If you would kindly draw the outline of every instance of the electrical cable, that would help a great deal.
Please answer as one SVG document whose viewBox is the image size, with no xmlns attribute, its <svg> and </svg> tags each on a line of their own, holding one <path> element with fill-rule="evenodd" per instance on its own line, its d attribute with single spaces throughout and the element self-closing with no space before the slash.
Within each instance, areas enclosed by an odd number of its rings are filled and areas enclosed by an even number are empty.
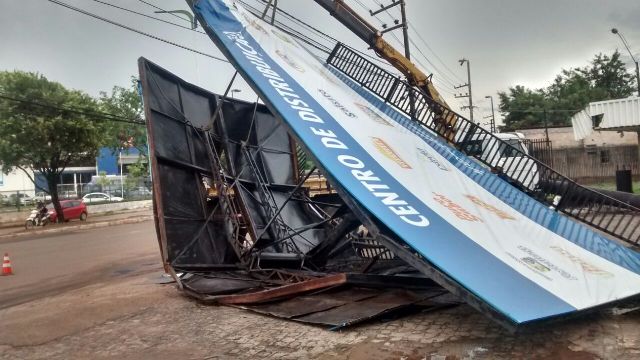
<svg viewBox="0 0 640 360">
<path fill-rule="evenodd" d="M 99 0 L 92 0 L 92 1 L 111 7 L 127 12 L 131 13 L 151 19 L 168 24 L 185 29 L 191 31 L 206 35 L 206 33 L 192 28 L 187 26 L 185 26 L 172 22 L 156 17 L 152 16 L 142 13 L 126 8 L 119 6 L 106 2 Z"/>
<path fill-rule="evenodd" d="M 332 46 L 335 46 L 335 43 L 341 42 L 339 40 L 324 32 L 312 26 L 291 14 L 284 10 L 279 8 L 278 10 L 278 14 L 282 14 L 293 21 L 298 23 L 302 26 L 310 29 L 333 42 Z M 387 62 L 360 50 L 354 48 L 346 44 L 342 43 L 343 45 L 351 50 L 371 59 L 384 65 L 388 67 L 391 67 Z M 269 3 L 265 0 L 254 0 L 259 1 L 263 4 Z M 394 72 L 397 69 L 393 68 Z M 244 3 L 242 0 L 240 2 Z"/>
<path fill-rule="evenodd" d="M 454 81 L 450 78 L 442 71 L 431 61 L 429 59 L 415 43 L 412 39 L 409 39 L 410 44 L 421 56 L 425 60 L 430 64 L 434 71 L 438 73 L 441 78 L 440 82 L 446 84 L 444 87 L 447 88 L 453 88 L 454 91 L 456 85 Z M 391 33 L 392 37 L 395 39 L 398 44 L 402 46 L 402 42 L 395 33 Z M 355 1 L 366 11 L 371 11 L 359 0 Z M 424 68 L 428 68 L 418 59 L 415 59 L 416 62 Z M 382 24 L 384 23 L 377 14 L 373 16 Z M 373 0 L 376 4 L 382 7 L 382 3 L 377 0 Z M 394 21 L 393 17 L 387 12 L 384 13 L 393 21 Z M 456 94 L 448 89 L 447 92 L 452 95 Z M 410 26 L 408 19 L 407 21 L 408 25 Z"/>
<path fill-rule="evenodd" d="M 326 46 L 319 41 L 296 30 L 292 27 L 278 20 L 274 24 L 277 28 L 295 38 L 296 38 L 326 54 L 330 53 L 335 46 L 338 40 L 316 28 L 308 24 L 291 14 L 282 9 L 278 9 L 278 14 L 284 15 L 284 17 L 304 27 L 312 30 L 328 40 L 331 46 Z M 140 2 L 155 9 L 169 14 L 184 22 L 191 23 L 190 20 L 183 18 L 176 14 L 172 13 L 161 7 L 144 0 L 137 0 Z M 360 54 L 387 67 L 387 70 L 393 69 L 387 62 L 344 44 L 343 45 Z M 125 8 L 105 3 L 99 0 L 92 0 L 97 2 L 152 19 L 167 22 L 163 20 Z M 255 16 L 261 17 L 261 11 L 244 1 L 240 0 L 238 1 L 244 5 L 247 10 Z M 256 2 L 267 3 L 265 0 L 255 0 Z M 193 29 L 180 25 L 177 26 L 191 30 Z M 200 31 L 195 30 L 193 31 L 203 34 L 207 34 Z M 176 23 L 166 22 L 172 25 Z"/>
<path fill-rule="evenodd" d="M 200 51 L 165 39 L 159 37 L 136 29 L 128 26 L 105 18 L 95 14 L 76 7 L 70 5 L 66 3 L 56 0 L 46 0 L 52 3 L 69 9 L 113 25 L 136 33 L 145 36 L 165 43 L 188 51 L 220 61 L 227 63 L 229 63 L 229 61 L 223 58 L 206 53 Z"/>
<path fill-rule="evenodd" d="M 432 83 L 433 82 L 439 86 L 440 91 L 448 94 L 454 96 L 456 95 L 455 90 L 455 85 L 450 82 L 447 85 L 446 80 L 443 76 L 444 81 L 437 77 L 432 79 Z M 370 8 L 364 5 L 362 1 L 358 0 L 354 1 L 366 12 L 370 13 Z M 402 43 L 394 33 L 390 33 L 393 37 L 400 46 L 403 46 Z M 384 24 L 382 20 L 378 18 L 377 14 L 373 16 L 381 25 Z M 416 59 L 416 63 L 426 69 L 427 67 L 423 65 L 420 61 Z M 393 21 L 393 18 L 387 13 L 387 14 Z M 378 1 L 377 4 L 381 5 Z"/>
<path fill-rule="evenodd" d="M 145 125 L 145 122 L 141 119 L 134 119 L 122 117 L 114 114 L 107 113 L 86 109 L 59 106 L 50 104 L 47 104 L 30 100 L 22 99 L 10 96 L 0 93 L 0 99 L 2 99 L 46 108 L 69 112 L 91 117 L 95 119 L 100 119 L 110 121 L 128 123 L 138 125 Z"/>
<path fill-rule="evenodd" d="M 446 64 L 438 55 L 428 44 L 413 25 L 413 24 L 409 23 L 409 26 L 422 42 L 436 58 L 444 67 L 454 78 L 454 80 L 456 80 L 461 83 L 465 82 L 452 70 Z"/>
</svg>

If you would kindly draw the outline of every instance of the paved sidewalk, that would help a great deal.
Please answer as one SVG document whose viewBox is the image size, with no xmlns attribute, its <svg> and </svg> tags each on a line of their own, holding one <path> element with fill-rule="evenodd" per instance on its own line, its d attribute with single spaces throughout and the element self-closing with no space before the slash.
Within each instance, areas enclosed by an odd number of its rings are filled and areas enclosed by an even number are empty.
<svg viewBox="0 0 640 360">
<path fill-rule="evenodd" d="M 55 233 L 80 230 L 123 224 L 129 224 L 152 220 L 153 216 L 152 210 L 148 209 L 136 209 L 134 210 L 125 210 L 110 214 L 89 215 L 87 221 L 83 222 L 76 220 L 61 224 L 50 224 L 44 227 L 38 227 L 28 231 L 23 227 L 0 228 L 0 239 L 11 238 L 19 236 Z"/>
<path fill-rule="evenodd" d="M 155 285 L 152 280 L 159 278 L 157 270 L 153 274 L 139 275 L 122 281 L 88 287 L 50 298 L 24 304 L 0 311 L 3 325 L 0 329 L 0 359 L 282 359 L 357 360 L 372 359 L 437 360 L 462 359 L 638 359 L 640 355 L 640 310 L 615 316 L 606 313 L 594 314 L 584 318 L 538 329 L 530 333 L 511 335 L 468 306 L 461 306 L 438 312 L 417 314 L 389 322 L 378 321 L 336 332 L 327 329 L 261 315 L 226 306 L 204 306 L 183 296 L 171 285 Z"/>
</svg>

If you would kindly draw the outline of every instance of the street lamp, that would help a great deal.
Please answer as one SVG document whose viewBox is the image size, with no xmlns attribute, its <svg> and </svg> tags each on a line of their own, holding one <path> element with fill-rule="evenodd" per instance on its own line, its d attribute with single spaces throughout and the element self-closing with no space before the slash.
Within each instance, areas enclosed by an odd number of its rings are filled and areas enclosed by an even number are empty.
<svg viewBox="0 0 640 360">
<path fill-rule="evenodd" d="M 494 107 L 493 98 L 490 94 L 489 96 L 485 96 L 485 98 L 487 98 L 491 100 L 491 108 L 492 112 L 490 125 L 490 129 L 491 133 L 495 133 L 496 129 L 495 128 L 495 116 Z"/>
<path fill-rule="evenodd" d="M 625 37 L 616 28 L 612 28 L 611 31 L 614 34 L 618 35 L 623 43 L 628 52 L 635 64 L 636 70 L 636 75 L 637 87 L 638 95 L 640 98 L 640 68 L 638 60 L 635 58 L 630 49 Z"/>
<path fill-rule="evenodd" d="M 234 93 L 238 93 L 242 91 L 239 89 L 232 89 L 231 92 L 231 96 L 233 100 L 234 96 Z"/>
</svg>

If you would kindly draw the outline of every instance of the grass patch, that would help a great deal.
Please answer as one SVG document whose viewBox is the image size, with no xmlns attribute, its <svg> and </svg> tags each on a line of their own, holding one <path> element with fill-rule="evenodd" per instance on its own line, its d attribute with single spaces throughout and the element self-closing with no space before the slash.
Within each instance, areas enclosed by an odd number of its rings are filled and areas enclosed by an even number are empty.
<svg viewBox="0 0 640 360">
<path fill-rule="evenodd" d="M 605 182 L 589 184 L 585 184 L 585 185 L 590 187 L 597 188 L 605 190 L 611 190 L 615 191 L 616 190 L 616 186 L 615 181 L 611 181 L 609 182 Z M 640 193 L 640 181 L 633 181 L 632 186 L 633 192 L 637 194 Z"/>
</svg>

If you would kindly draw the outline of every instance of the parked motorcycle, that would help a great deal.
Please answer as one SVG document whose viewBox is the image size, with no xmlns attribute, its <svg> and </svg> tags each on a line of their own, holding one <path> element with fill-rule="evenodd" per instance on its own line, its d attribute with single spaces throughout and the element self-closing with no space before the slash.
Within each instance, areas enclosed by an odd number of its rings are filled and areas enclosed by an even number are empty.
<svg viewBox="0 0 640 360">
<path fill-rule="evenodd" d="M 31 212 L 25 223 L 25 229 L 29 230 L 30 229 L 37 226 L 46 226 L 50 221 L 50 216 L 48 212 L 47 213 L 42 215 L 43 216 L 39 216 L 40 212 L 39 210 L 35 209 L 31 211 Z"/>
</svg>

